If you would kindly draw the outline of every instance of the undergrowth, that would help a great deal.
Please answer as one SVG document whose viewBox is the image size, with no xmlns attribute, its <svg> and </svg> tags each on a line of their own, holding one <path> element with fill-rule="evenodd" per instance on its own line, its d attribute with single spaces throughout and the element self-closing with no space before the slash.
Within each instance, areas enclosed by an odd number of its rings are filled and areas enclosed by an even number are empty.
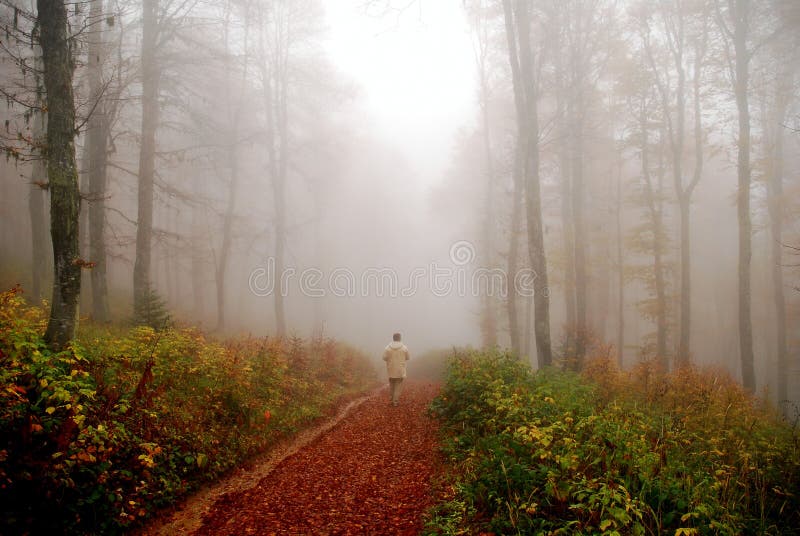
<svg viewBox="0 0 800 536">
<path fill-rule="evenodd" d="M 630 372 L 620 372 L 606 359 L 591 361 L 582 374 L 550 369 L 535 372 L 508 354 L 470 352 L 452 357 L 442 390 L 430 409 L 441 420 L 450 471 L 441 486 L 437 505 L 430 513 L 426 534 L 797 534 L 800 526 L 800 457 L 797 431 L 723 373 L 687 367 L 669 374 L 660 373 L 647 363 Z"/>
<path fill-rule="evenodd" d="M 110 534 L 123 532 L 206 481 L 214 479 L 282 437 L 323 414 L 339 396 L 363 390 L 374 382 L 374 371 L 365 356 L 346 345 L 330 340 L 242 338 L 216 342 L 192 328 L 156 330 L 150 327 L 125 328 L 85 325 L 68 351 L 52 353 L 41 338 L 47 320 L 43 309 L 25 305 L 18 288 L 0 295 L 0 534 Z"/>
</svg>

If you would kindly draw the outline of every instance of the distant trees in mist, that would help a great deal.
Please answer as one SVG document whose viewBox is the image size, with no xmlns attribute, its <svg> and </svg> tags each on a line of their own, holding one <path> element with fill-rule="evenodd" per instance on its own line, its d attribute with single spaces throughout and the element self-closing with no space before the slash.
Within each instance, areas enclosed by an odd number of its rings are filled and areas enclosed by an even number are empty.
<svg viewBox="0 0 800 536">
<path fill-rule="evenodd" d="M 9 0 L 0 6 L 4 30 L 1 89 L 7 101 L 2 146 L 6 155 L 3 181 L 14 192 L 18 174 L 30 186 L 28 207 L 32 248 L 30 297 L 39 300 L 48 277 L 49 218 L 56 252 L 56 293 L 73 293 L 70 316 L 77 321 L 78 290 L 81 294 L 82 312 L 101 322 L 121 317 L 143 322 L 162 317 L 153 308 L 179 305 L 186 317 L 207 321 L 221 330 L 228 327 L 229 282 L 232 259 L 252 258 L 251 249 L 272 255 L 279 271 L 284 267 L 297 189 L 317 200 L 314 211 L 324 210 L 319 199 L 335 173 L 336 106 L 348 101 L 349 89 L 321 52 L 325 16 L 319 2 L 311 0 L 230 0 L 222 2 L 151 0 L 95 0 L 54 4 L 66 14 L 56 20 L 34 2 Z M 80 177 L 80 188 L 62 192 L 57 172 L 71 173 L 55 149 L 50 116 L 62 112 L 48 102 L 57 96 L 69 105 L 71 154 Z M 47 22 L 64 35 L 54 41 L 64 47 L 58 67 L 41 61 Z M 282 293 L 274 294 L 275 330 L 282 335 L 287 333 Z M 70 81 L 58 80 L 59 88 L 74 88 L 74 94 L 59 94 L 46 84 L 55 68 Z M 21 245 L 15 236 L 3 244 L 13 253 Z M 215 312 L 207 311 L 206 295 L 215 297 Z M 180 298 L 186 283 L 191 283 L 191 298 Z M 118 294 L 130 287 L 132 300 Z M 77 206 L 65 206 L 80 201 L 80 237 Z M 46 195 L 53 204 L 50 211 L 44 209 Z M 70 339 L 70 329 L 64 329 L 62 340 Z M 119 282 L 126 273 L 132 283 Z"/>
<path fill-rule="evenodd" d="M 500 309 L 497 294 L 486 288 L 481 302 L 484 345 L 507 341 L 519 354 L 537 355 L 540 366 L 545 364 L 552 329 L 554 358 L 578 369 L 596 342 L 612 339 L 621 364 L 624 354 L 635 347 L 638 359 L 655 359 L 664 367 L 714 360 L 696 351 L 709 338 L 738 339 L 739 372 L 746 388 L 757 389 L 756 367 L 769 374 L 759 385 L 772 384 L 777 401 L 787 400 L 787 382 L 796 381 L 800 341 L 786 331 L 787 315 L 797 324 L 799 302 L 783 278 L 792 273 L 787 265 L 787 246 L 800 240 L 796 231 L 798 203 L 786 191 L 800 192 L 800 179 L 792 170 L 798 164 L 800 141 L 791 128 L 797 118 L 800 20 L 800 6 L 781 0 L 708 0 L 527 2 L 523 0 L 475 0 L 465 3 L 474 36 L 480 111 L 474 139 L 466 136 L 461 143 L 481 145 L 480 174 L 466 172 L 472 180 L 486 183 L 476 192 L 491 191 L 496 202 L 490 207 L 481 199 L 472 205 L 487 216 L 476 220 L 474 234 L 481 237 L 483 262 L 515 272 L 520 266 L 530 266 L 549 289 L 549 304 L 537 288 L 535 313 L 513 293 L 504 301 L 506 314 L 502 322 L 486 322 Z M 705 222 L 716 218 L 707 212 L 709 191 L 735 202 L 738 228 L 701 229 L 724 240 L 737 236 L 736 262 L 725 265 L 721 259 L 709 259 L 695 243 L 697 213 Z M 737 285 L 703 310 L 736 310 L 735 331 L 708 331 L 709 317 L 695 321 L 697 302 L 695 277 L 710 270 L 735 276 Z M 625 332 L 632 304 L 653 329 L 651 334 Z M 755 294 L 753 264 L 770 279 L 771 292 Z M 768 243 L 769 258 L 754 258 L 753 239 Z M 769 320 L 755 316 L 753 302 L 772 306 Z M 760 351 L 754 351 L 754 323 L 759 333 Z M 534 330 L 536 345 L 520 334 Z M 528 214 L 528 227 L 519 224 L 522 212 Z M 697 201 L 697 192 L 705 188 L 704 199 Z M 616 324 L 616 336 L 609 336 L 611 324 Z M 538 236 L 544 228 L 543 247 Z"/>
<path fill-rule="evenodd" d="M 622 366 L 634 359 L 654 360 L 665 368 L 692 362 L 732 361 L 747 389 L 769 385 L 778 401 L 789 398 L 798 373 L 799 274 L 792 266 L 798 243 L 799 146 L 800 5 L 790 0 L 542 0 L 465 0 L 462 6 L 472 29 L 477 82 L 474 130 L 461 136 L 449 179 L 437 191 L 467 201 L 481 267 L 505 270 L 504 290 L 492 278 L 482 286 L 478 319 L 484 346 L 504 345 L 544 366 L 556 363 L 577 369 L 608 340 Z M 324 258 L 323 219 L 343 168 L 342 145 L 355 142 L 358 119 L 348 115 L 346 104 L 355 94 L 323 54 L 324 10 L 316 0 L 95 0 L 67 3 L 3 0 L 0 5 L 3 28 L 0 90 L 6 101 L 2 142 L 7 157 L 3 181 L 9 223 L 1 240 L 8 270 L 30 272 L 30 297 L 40 301 L 49 282 L 53 285 L 51 341 L 64 345 L 74 328 L 78 305 L 97 322 L 118 318 L 150 319 L 161 298 L 187 318 L 224 330 L 237 328 L 236 314 L 243 314 L 241 288 L 231 289 L 232 278 L 246 276 L 243 266 L 269 254 L 279 275 L 302 246 L 322 265 Z M 280 336 L 293 329 L 283 292 L 275 292 L 266 326 Z M 535 274 L 532 297 L 515 292 L 513 276 L 527 268 Z M 400 13 L 410 3 L 364 2 L 365 12 Z M 325 313 L 317 300 L 311 321 L 315 332 L 322 333 Z M 30 251 L 31 259 L 14 257 L 16 250 Z"/>
</svg>

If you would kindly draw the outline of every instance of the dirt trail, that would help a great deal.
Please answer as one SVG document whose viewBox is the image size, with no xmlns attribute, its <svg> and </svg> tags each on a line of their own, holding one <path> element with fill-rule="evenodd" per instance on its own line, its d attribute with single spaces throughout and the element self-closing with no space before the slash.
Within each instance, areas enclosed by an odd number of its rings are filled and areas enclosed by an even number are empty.
<svg viewBox="0 0 800 536">
<path fill-rule="evenodd" d="M 326 535 L 355 534 L 417 534 L 421 528 L 421 516 L 430 503 L 430 480 L 437 462 L 436 424 L 426 416 L 426 409 L 436 392 L 436 387 L 425 383 L 406 382 L 400 406 L 392 408 L 388 403 L 388 392 L 385 388 L 350 403 L 333 419 L 324 425 L 300 435 L 295 441 L 276 450 L 250 471 L 236 476 L 192 498 L 185 507 L 160 526 L 150 528 L 146 534 L 235 535 L 304 534 Z"/>
</svg>

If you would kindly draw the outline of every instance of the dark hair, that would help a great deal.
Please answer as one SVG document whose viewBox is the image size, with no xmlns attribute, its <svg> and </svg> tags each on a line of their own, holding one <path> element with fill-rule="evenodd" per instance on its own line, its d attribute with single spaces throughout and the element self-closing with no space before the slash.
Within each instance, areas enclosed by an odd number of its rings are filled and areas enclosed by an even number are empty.
<svg viewBox="0 0 800 536">
<path fill-rule="evenodd" d="M 400 341 L 401 339 L 401 334 L 399 333 L 394 333 L 393 336 L 393 341 Z"/>
</svg>

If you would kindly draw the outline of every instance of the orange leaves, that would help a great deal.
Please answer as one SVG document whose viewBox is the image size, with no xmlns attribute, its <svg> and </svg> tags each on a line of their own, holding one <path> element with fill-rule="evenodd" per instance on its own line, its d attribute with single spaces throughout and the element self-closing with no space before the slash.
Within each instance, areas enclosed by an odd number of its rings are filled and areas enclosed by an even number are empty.
<svg viewBox="0 0 800 536">
<path fill-rule="evenodd" d="M 250 490 L 223 495 L 204 519 L 205 524 L 196 534 L 364 534 L 417 534 L 422 529 L 421 516 L 430 504 L 429 486 L 438 454 L 436 424 L 426 416 L 426 407 L 435 394 L 433 386 L 410 383 L 406 385 L 399 407 L 390 407 L 384 391 L 366 401 L 329 432 L 279 464 L 271 474 Z"/>
</svg>

